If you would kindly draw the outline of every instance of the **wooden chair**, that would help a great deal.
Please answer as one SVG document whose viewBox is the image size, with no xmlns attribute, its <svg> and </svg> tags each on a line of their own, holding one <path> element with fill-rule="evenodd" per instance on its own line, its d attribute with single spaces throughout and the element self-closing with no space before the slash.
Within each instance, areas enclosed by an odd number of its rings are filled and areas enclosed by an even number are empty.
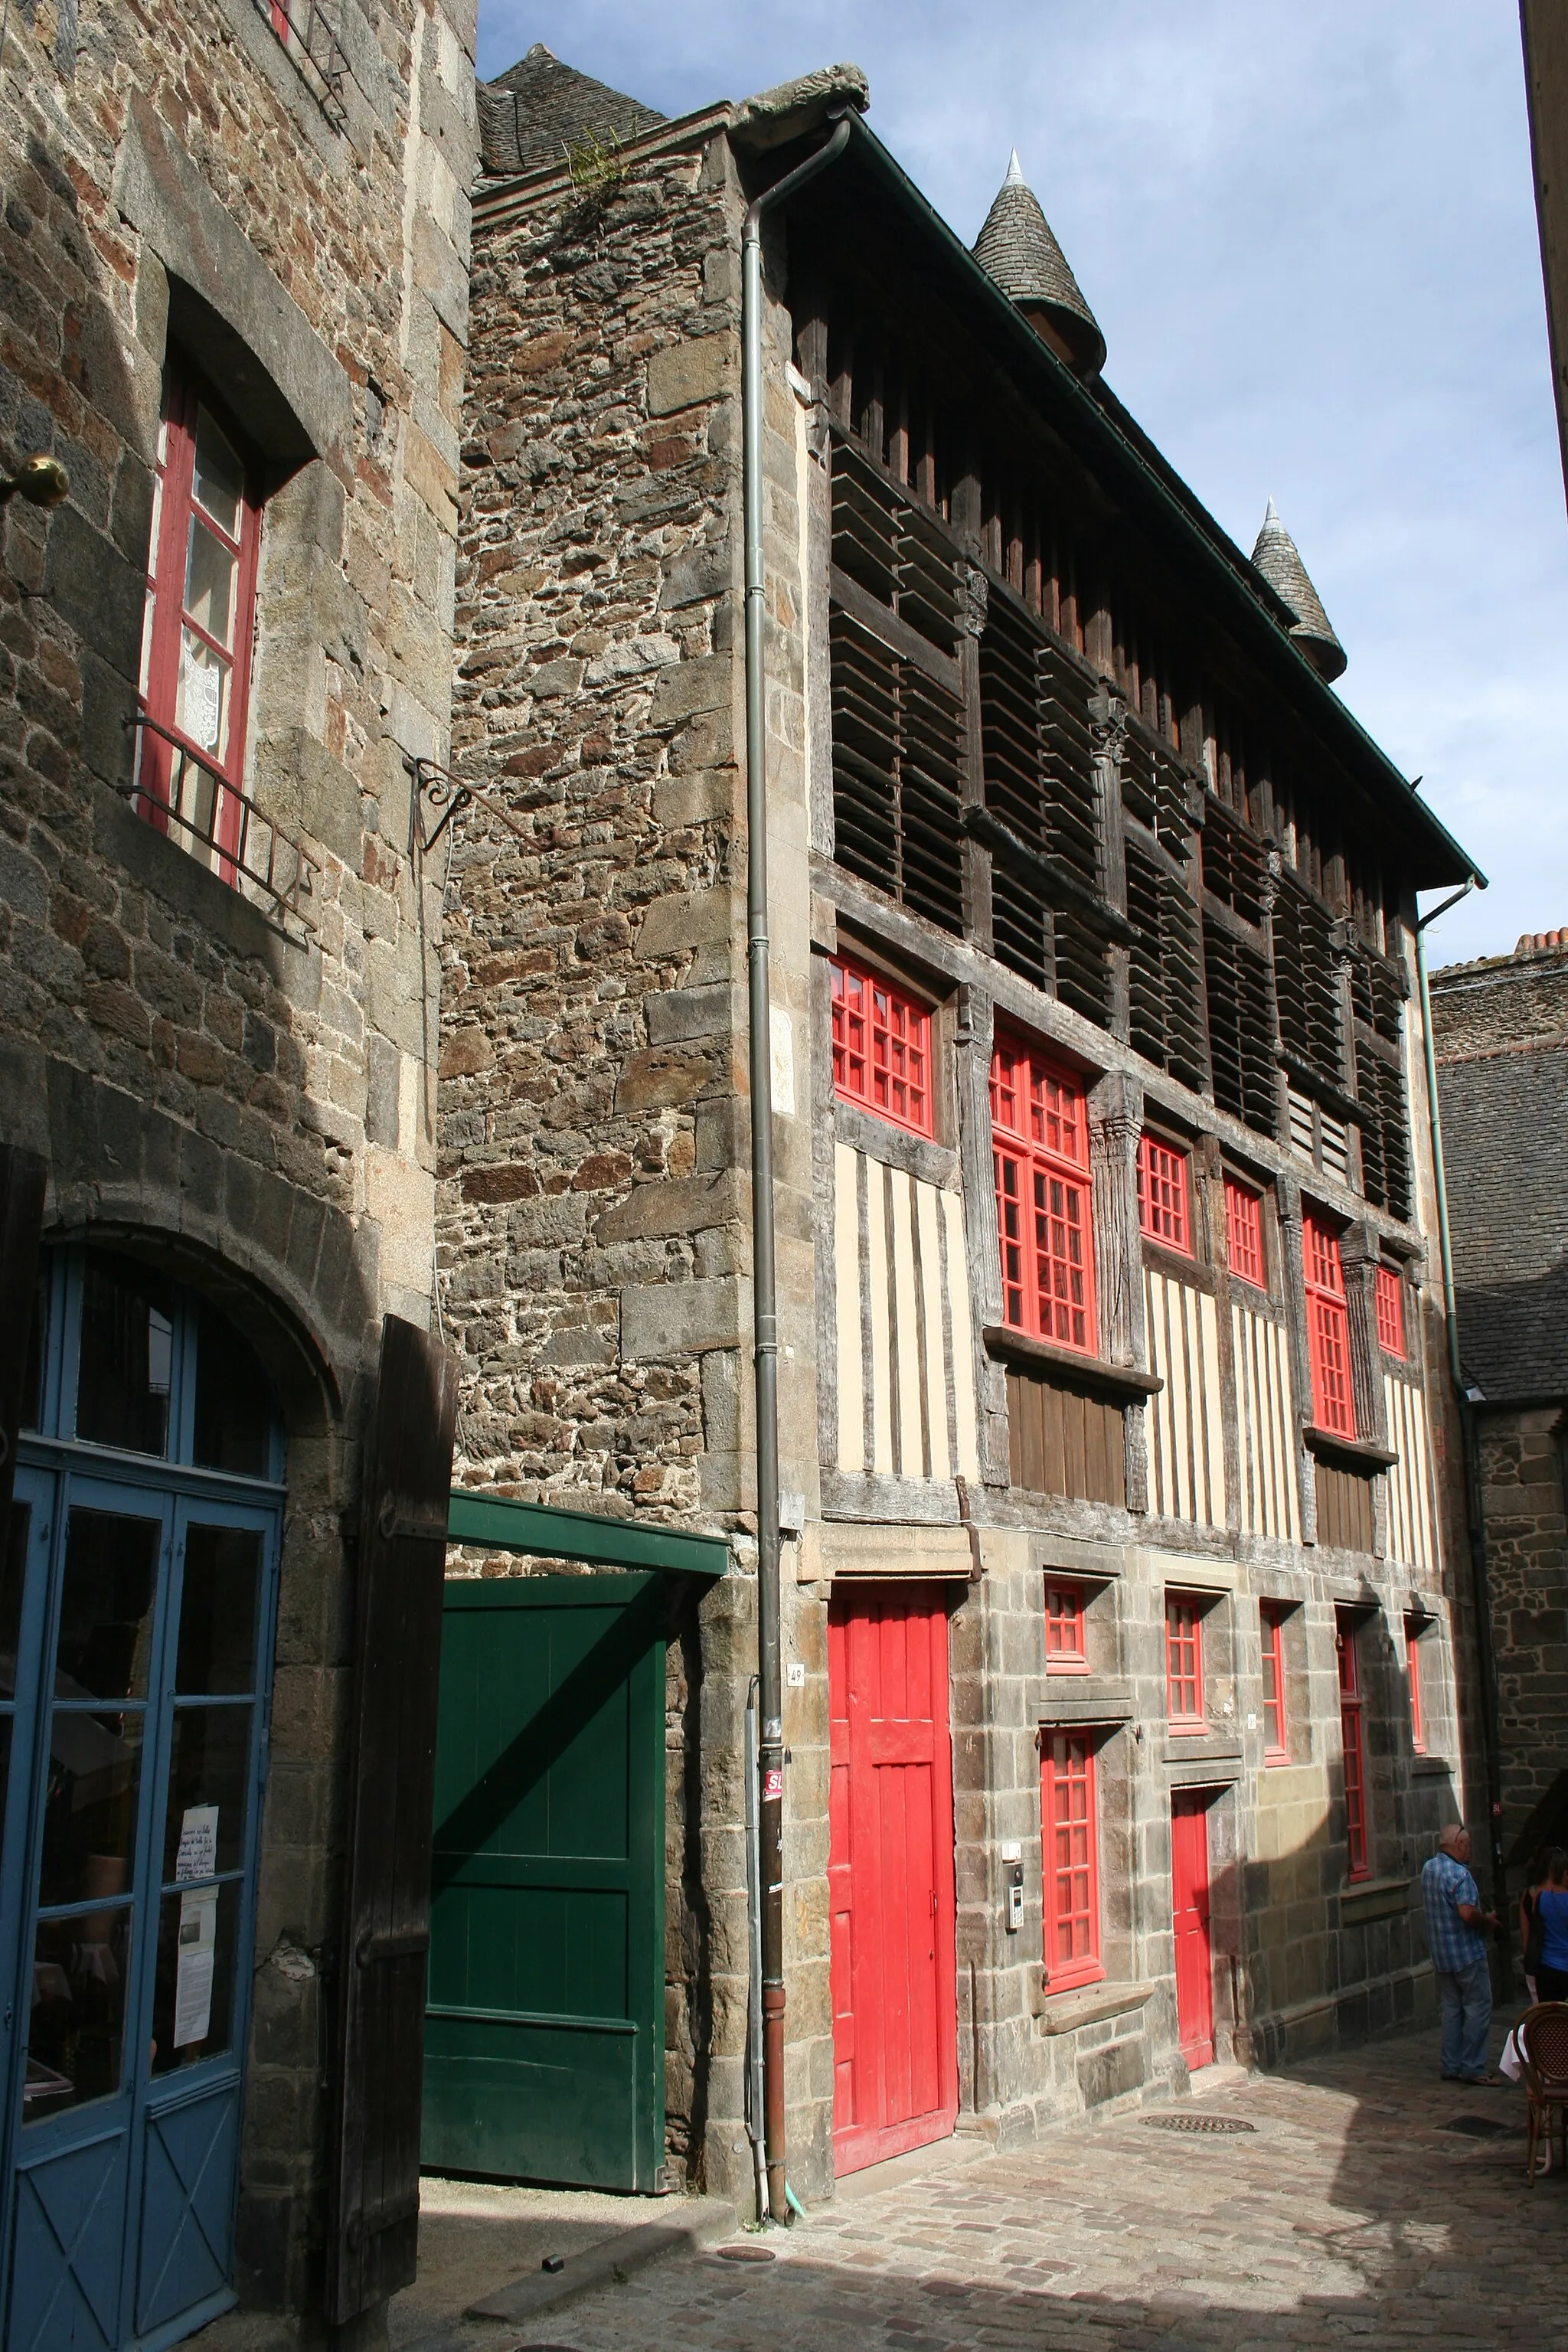
<svg viewBox="0 0 1568 2352">
<path fill-rule="evenodd" d="M 1552 2123 L 1556 2121 L 1563 2163 L 1568 2168 L 1568 2002 L 1539 2003 L 1520 2020 L 1516 2031 L 1529 2100 L 1528 2178 L 1533 2186 L 1539 2142 L 1544 2131 L 1549 2157 Z"/>
</svg>

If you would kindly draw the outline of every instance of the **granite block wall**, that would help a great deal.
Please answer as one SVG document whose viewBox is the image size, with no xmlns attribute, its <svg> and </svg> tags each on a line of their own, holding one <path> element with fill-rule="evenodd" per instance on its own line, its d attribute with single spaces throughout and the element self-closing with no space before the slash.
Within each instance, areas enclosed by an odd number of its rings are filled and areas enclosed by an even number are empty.
<svg viewBox="0 0 1568 2352">
<path fill-rule="evenodd" d="M 251 1334 L 275 1377 L 289 1428 L 288 1496 L 240 2219 L 238 2283 L 246 2301 L 305 2314 L 318 2303 L 324 2229 L 323 2124 L 336 1895 L 348 1620 L 343 1527 L 357 1507 L 357 1449 L 383 1313 L 431 1316 L 439 899 L 411 854 L 408 759 L 447 754 L 474 101 L 472 10 L 411 0 L 334 11 L 342 69 L 331 96 L 251 0 L 82 12 L 25 3 L 11 10 L 0 107 L 0 461 L 48 452 L 68 469 L 69 498 L 50 513 L 15 499 L 0 513 L 0 1136 L 42 1151 L 50 1168 L 46 1234 L 132 1246 L 213 1297 Z M 174 351 L 206 373 L 252 449 L 264 495 L 245 788 L 311 869 L 298 916 L 237 889 L 132 809 L 136 706 L 163 365 Z"/>
</svg>

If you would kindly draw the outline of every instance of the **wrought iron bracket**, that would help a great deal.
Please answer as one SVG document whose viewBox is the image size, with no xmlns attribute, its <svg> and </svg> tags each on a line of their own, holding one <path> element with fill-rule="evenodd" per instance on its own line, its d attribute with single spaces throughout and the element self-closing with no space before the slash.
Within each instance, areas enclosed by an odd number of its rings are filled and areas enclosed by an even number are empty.
<svg viewBox="0 0 1568 2352">
<path fill-rule="evenodd" d="M 413 784 L 410 799 L 409 854 L 428 855 L 455 819 L 468 806 L 479 803 L 499 818 L 526 845 L 530 836 L 500 800 L 483 786 L 472 784 L 434 761 L 405 753 L 402 763 Z"/>
<path fill-rule="evenodd" d="M 437 762 L 405 753 L 403 764 L 413 783 L 410 801 L 409 855 L 416 849 L 426 856 L 449 824 L 474 798 L 472 788 Z"/>
</svg>

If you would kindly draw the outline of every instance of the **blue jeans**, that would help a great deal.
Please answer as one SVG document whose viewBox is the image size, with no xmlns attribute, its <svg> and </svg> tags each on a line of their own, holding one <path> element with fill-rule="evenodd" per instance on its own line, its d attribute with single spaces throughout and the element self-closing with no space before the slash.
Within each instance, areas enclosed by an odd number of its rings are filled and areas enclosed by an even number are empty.
<svg viewBox="0 0 1568 2352">
<path fill-rule="evenodd" d="M 1435 1969 L 1441 2010 L 1441 2072 L 1445 2077 L 1471 2078 L 1483 2077 L 1487 2071 L 1492 2000 L 1489 1969 L 1487 1958 L 1480 1957 L 1459 1970 Z"/>
</svg>

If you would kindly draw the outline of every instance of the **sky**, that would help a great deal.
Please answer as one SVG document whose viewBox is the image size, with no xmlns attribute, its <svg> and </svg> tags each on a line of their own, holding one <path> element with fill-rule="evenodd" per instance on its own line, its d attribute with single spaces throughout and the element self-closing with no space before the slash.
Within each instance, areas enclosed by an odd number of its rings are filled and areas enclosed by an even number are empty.
<svg viewBox="0 0 1568 2352">
<path fill-rule="evenodd" d="M 1108 340 L 1106 379 L 1225 528 L 1247 552 L 1272 495 L 1350 656 L 1339 692 L 1490 880 L 1428 933 L 1431 963 L 1511 950 L 1521 933 L 1568 927 L 1568 519 L 1552 400 L 1516 0 L 773 0 L 766 8 L 704 0 L 481 0 L 479 70 L 493 77 L 540 39 L 561 58 L 673 116 L 847 58 L 868 75 L 871 125 L 952 228 L 973 244 L 1014 147 Z"/>
</svg>

